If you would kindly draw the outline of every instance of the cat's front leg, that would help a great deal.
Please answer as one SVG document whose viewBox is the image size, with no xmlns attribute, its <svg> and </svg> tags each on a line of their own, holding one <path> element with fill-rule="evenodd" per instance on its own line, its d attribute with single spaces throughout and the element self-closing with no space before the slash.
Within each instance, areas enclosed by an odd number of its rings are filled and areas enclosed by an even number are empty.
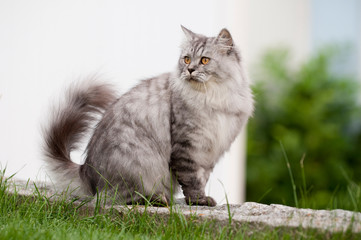
<svg viewBox="0 0 361 240">
<path fill-rule="evenodd" d="M 176 176 L 177 180 L 181 186 L 185 197 L 186 203 L 190 205 L 194 205 L 215 206 L 217 205 L 216 201 L 211 197 L 205 195 L 205 186 L 208 180 L 209 172 L 204 170 L 203 168 L 196 164 L 197 163 L 190 158 L 186 157 L 182 157 L 178 158 L 172 158 L 170 166 L 173 173 Z"/>
<path fill-rule="evenodd" d="M 184 185 L 182 185 L 183 193 L 185 196 L 185 200 L 188 205 L 194 205 L 209 206 L 213 207 L 217 205 L 217 203 L 212 197 L 204 195 L 204 189 L 202 194 L 200 194 L 200 191 L 196 190 L 195 190 L 193 186 L 189 187 Z"/>
</svg>

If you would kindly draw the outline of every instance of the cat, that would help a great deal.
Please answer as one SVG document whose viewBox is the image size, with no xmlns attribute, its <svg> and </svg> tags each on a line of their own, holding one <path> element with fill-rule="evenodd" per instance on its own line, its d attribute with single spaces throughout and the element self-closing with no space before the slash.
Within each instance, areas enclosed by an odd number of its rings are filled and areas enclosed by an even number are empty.
<svg viewBox="0 0 361 240">
<path fill-rule="evenodd" d="M 223 28 L 216 37 L 206 37 L 181 26 L 185 36 L 181 49 L 179 61 L 175 71 L 144 80 L 122 96 L 118 97 L 112 86 L 93 79 L 73 85 L 68 89 L 65 103 L 53 111 L 52 119 L 44 129 L 44 152 L 51 171 L 57 179 L 56 185 L 62 188 L 71 188 L 74 194 L 79 196 L 94 195 L 99 191 L 106 189 L 121 203 L 128 204 L 141 201 L 146 198 L 168 204 L 175 193 L 182 189 L 187 205 L 198 205 L 216 206 L 216 201 L 205 193 L 205 186 L 212 171 L 219 159 L 229 147 L 254 111 L 253 97 L 248 79 L 243 68 L 240 54 L 229 31 Z M 70 153 L 77 148 L 84 135 L 91 130 L 92 122 L 101 116 L 95 126 L 85 151 L 86 155 L 84 164 L 80 165 L 71 161 Z"/>
</svg>

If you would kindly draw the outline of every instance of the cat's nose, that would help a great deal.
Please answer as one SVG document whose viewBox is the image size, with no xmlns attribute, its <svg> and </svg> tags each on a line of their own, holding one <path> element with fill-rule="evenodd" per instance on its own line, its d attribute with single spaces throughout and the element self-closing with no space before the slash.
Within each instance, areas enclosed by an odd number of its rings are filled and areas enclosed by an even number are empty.
<svg viewBox="0 0 361 240">
<path fill-rule="evenodd" d="M 192 74 L 192 72 L 194 72 L 196 70 L 192 68 L 188 68 L 189 73 Z"/>
</svg>

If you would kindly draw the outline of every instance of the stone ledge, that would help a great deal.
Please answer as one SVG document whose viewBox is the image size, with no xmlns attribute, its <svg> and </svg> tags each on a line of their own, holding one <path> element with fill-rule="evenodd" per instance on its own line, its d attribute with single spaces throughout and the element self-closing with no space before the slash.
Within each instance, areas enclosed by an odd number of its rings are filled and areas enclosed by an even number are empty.
<svg viewBox="0 0 361 240">
<path fill-rule="evenodd" d="M 184 199 L 178 199 L 176 204 L 173 209 L 181 213 L 186 217 L 196 216 L 204 220 L 210 219 L 214 220 L 221 225 L 229 225 L 231 215 L 231 224 L 237 227 L 245 225 L 255 231 L 259 231 L 263 229 L 271 229 L 280 228 L 288 230 L 299 229 L 313 229 L 320 232 L 333 233 L 350 231 L 354 233 L 361 233 L 361 213 L 337 209 L 338 210 L 322 210 L 302 209 L 276 204 L 269 205 L 250 202 L 246 202 L 242 204 L 219 205 L 215 207 L 193 206 L 189 206 L 185 204 Z M 8 188 L 9 193 L 15 193 L 26 196 L 34 196 L 34 192 L 38 190 L 47 197 L 53 197 L 55 193 L 51 186 L 41 182 L 34 183 L 30 181 L 12 180 Z M 165 207 L 151 207 L 137 206 L 136 209 L 142 212 L 146 211 L 152 214 L 157 214 L 166 217 L 169 215 L 170 209 Z M 119 212 L 124 212 L 127 206 L 118 205 L 111 207 Z M 87 207 L 88 210 L 95 209 L 95 205 L 90 202 Z"/>
</svg>

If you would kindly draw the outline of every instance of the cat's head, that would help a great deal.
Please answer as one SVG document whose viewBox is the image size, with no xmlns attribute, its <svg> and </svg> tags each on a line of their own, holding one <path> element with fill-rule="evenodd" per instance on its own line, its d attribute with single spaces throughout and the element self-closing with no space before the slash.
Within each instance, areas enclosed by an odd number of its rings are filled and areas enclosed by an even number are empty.
<svg viewBox="0 0 361 240">
<path fill-rule="evenodd" d="M 240 55 L 237 49 L 234 45 L 234 43 L 230 33 L 227 29 L 222 29 L 217 37 L 207 37 L 201 34 L 197 34 L 182 26 L 182 29 L 186 37 L 181 49 L 181 53 L 178 65 L 178 70 L 179 78 L 191 85 L 196 89 L 203 89 L 202 86 L 210 82 L 221 83 L 229 80 L 233 78 L 235 69 L 239 68 L 240 60 Z"/>
</svg>

